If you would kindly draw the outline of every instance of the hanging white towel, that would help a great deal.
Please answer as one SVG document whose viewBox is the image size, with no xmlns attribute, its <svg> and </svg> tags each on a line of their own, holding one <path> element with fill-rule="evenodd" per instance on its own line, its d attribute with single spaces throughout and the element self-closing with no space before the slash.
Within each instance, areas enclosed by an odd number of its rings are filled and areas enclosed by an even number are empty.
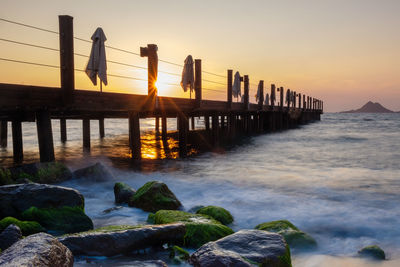
<svg viewBox="0 0 400 267">
<path fill-rule="evenodd" d="M 240 76 L 239 72 L 236 72 L 234 76 L 234 80 L 232 89 L 232 93 L 235 98 L 238 98 L 236 97 L 241 96 L 241 85 Z"/>
<path fill-rule="evenodd" d="M 269 106 L 269 94 L 267 93 L 265 97 L 265 105 Z"/>
<path fill-rule="evenodd" d="M 183 72 L 182 70 L 182 76 L 181 85 L 185 93 L 186 92 L 188 92 L 188 86 L 191 92 L 194 91 L 194 71 L 193 66 L 194 64 L 193 59 L 191 55 L 188 55 L 184 62 Z"/>
<path fill-rule="evenodd" d="M 99 77 L 100 81 L 107 85 L 107 69 L 106 58 L 105 47 L 104 43 L 107 39 L 102 29 L 98 27 L 91 38 L 93 40 L 91 52 L 89 60 L 85 71 L 88 76 L 94 85 L 97 85 L 97 76 Z"/>
</svg>

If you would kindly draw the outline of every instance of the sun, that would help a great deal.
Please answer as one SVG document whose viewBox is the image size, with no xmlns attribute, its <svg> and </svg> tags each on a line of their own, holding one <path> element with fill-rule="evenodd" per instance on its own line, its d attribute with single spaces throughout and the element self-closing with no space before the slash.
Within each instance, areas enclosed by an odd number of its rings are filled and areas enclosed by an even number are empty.
<svg viewBox="0 0 400 267">
<path fill-rule="evenodd" d="M 174 91 L 173 89 L 177 87 L 179 87 L 179 83 L 180 77 L 176 76 L 174 76 L 164 73 L 158 73 L 158 77 L 156 83 L 155 83 L 157 90 L 159 96 L 173 96 Z"/>
</svg>

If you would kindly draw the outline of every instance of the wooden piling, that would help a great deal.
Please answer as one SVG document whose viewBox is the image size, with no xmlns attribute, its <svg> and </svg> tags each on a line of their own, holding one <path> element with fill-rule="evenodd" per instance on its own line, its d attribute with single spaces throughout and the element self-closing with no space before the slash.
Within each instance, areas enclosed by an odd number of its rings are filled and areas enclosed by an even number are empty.
<svg viewBox="0 0 400 267">
<path fill-rule="evenodd" d="M 60 134 L 61 142 L 64 143 L 67 141 L 67 129 L 66 120 L 65 118 L 61 118 L 60 121 Z"/>
<path fill-rule="evenodd" d="M 228 70 L 227 73 L 227 108 L 230 109 L 232 108 L 232 91 L 233 81 L 232 83 L 233 75 L 233 70 Z"/>
<path fill-rule="evenodd" d="M 161 122 L 162 132 L 162 139 L 165 140 L 167 139 L 167 119 L 165 115 L 163 115 L 162 118 Z"/>
<path fill-rule="evenodd" d="M 194 132 L 195 128 L 195 118 L 193 115 L 191 118 L 191 128 Z"/>
<path fill-rule="evenodd" d="M 8 122 L 4 120 L 3 119 L 0 123 L 0 147 L 5 148 L 7 147 L 8 135 Z"/>
<path fill-rule="evenodd" d="M 14 163 L 22 163 L 23 159 L 23 147 L 22 132 L 22 128 L 21 121 L 15 120 L 13 120 L 12 123 L 12 130 L 13 150 L 13 155 Z"/>
<path fill-rule="evenodd" d="M 105 131 L 104 122 L 104 118 L 100 118 L 99 121 L 99 134 L 100 138 L 104 138 L 105 136 Z"/>
<path fill-rule="evenodd" d="M 90 119 L 86 118 L 85 117 L 82 121 L 82 125 L 83 139 L 83 148 L 86 150 L 90 150 L 91 143 L 90 136 Z"/>
<path fill-rule="evenodd" d="M 302 96 L 300 92 L 298 95 L 298 108 L 301 109 L 301 104 Z"/>
<path fill-rule="evenodd" d="M 155 131 L 157 135 L 159 132 L 159 127 L 160 129 L 159 122 L 159 118 L 157 115 L 155 118 Z"/>
<path fill-rule="evenodd" d="M 194 83 L 195 89 L 195 96 L 196 108 L 200 108 L 201 107 L 202 95 L 202 70 L 201 59 L 195 59 L 195 85 Z"/>
<path fill-rule="evenodd" d="M 65 15 L 61 15 L 59 18 L 59 32 L 60 54 L 60 76 L 62 95 L 62 100 L 64 105 L 72 104 L 75 86 L 74 73 L 74 48 L 73 25 L 73 17 Z"/>
<path fill-rule="evenodd" d="M 135 112 L 130 112 L 129 115 L 129 125 L 130 147 L 132 151 L 132 158 L 136 160 L 142 159 L 141 158 L 141 150 L 140 129 L 140 120 L 139 113 Z"/>
<path fill-rule="evenodd" d="M 258 101 L 258 109 L 261 110 L 263 109 L 264 99 L 264 81 L 262 80 L 260 80 L 260 93 Z"/>
<path fill-rule="evenodd" d="M 270 100 L 270 104 L 272 108 L 273 111 L 274 104 L 275 106 L 276 96 L 276 89 L 275 84 L 271 84 Z M 275 98 L 272 98 L 273 97 Z"/>
<path fill-rule="evenodd" d="M 244 75 L 244 109 L 247 110 L 249 109 L 249 79 L 248 75 Z"/>
<path fill-rule="evenodd" d="M 213 145 L 218 145 L 219 135 L 219 118 L 217 114 L 213 114 L 212 117 L 212 141 Z"/>
<path fill-rule="evenodd" d="M 40 158 L 40 162 L 51 162 L 55 160 L 54 151 L 52 128 L 50 116 L 50 112 L 47 110 L 36 111 L 36 118 L 37 130 L 39 149 Z"/>
<path fill-rule="evenodd" d="M 210 122 L 209 115 L 205 115 L 204 118 L 205 126 L 205 128 L 208 132 L 210 129 Z"/>
<path fill-rule="evenodd" d="M 179 156 L 185 158 L 183 157 L 187 157 L 187 152 L 188 152 L 187 148 L 188 134 L 188 126 L 189 128 L 188 118 L 185 114 L 181 113 L 178 116 L 178 123 L 179 127 L 178 127 L 179 151 Z"/>
</svg>

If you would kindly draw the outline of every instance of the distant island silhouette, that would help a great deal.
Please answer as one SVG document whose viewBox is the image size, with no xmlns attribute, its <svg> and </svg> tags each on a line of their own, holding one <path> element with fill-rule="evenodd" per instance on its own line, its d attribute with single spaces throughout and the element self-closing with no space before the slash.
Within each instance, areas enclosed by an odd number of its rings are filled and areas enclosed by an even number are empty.
<svg viewBox="0 0 400 267">
<path fill-rule="evenodd" d="M 392 113 L 395 112 L 384 107 L 379 103 L 378 102 L 374 103 L 371 101 L 368 102 L 360 108 L 355 110 L 345 111 L 339 112 L 342 113 Z"/>
</svg>

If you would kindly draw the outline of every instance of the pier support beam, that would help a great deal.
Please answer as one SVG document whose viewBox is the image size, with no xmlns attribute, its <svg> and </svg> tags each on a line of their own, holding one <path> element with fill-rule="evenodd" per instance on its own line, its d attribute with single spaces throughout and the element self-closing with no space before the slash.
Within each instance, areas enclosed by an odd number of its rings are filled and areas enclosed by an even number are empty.
<svg viewBox="0 0 400 267">
<path fill-rule="evenodd" d="M 188 150 L 187 152 L 188 130 L 189 126 L 188 117 L 184 114 L 179 114 L 178 117 L 178 124 L 179 148 L 179 156 L 182 157 L 186 157 Z"/>
<path fill-rule="evenodd" d="M 205 115 L 204 118 L 205 124 L 205 128 L 208 132 L 210 129 L 210 120 L 208 115 Z"/>
<path fill-rule="evenodd" d="M 104 118 L 100 118 L 99 121 L 99 134 L 100 138 L 104 138 L 105 136 L 104 122 Z"/>
<path fill-rule="evenodd" d="M 0 124 L 0 147 L 5 148 L 7 147 L 8 131 L 8 122 L 6 121 L 1 121 Z"/>
<path fill-rule="evenodd" d="M 218 144 L 219 136 L 219 119 L 218 115 L 214 114 L 212 116 L 212 142 L 215 146 L 216 145 Z"/>
<path fill-rule="evenodd" d="M 88 119 L 83 119 L 82 122 L 83 140 L 83 148 L 86 150 L 90 150 L 91 143 L 90 136 L 90 120 Z"/>
<path fill-rule="evenodd" d="M 192 116 L 191 119 L 191 128 L 194 132 L 195 128 L 195 117 Z"/>
<path fill-rule="evenodd" d="M 39 148 L 40 158 L 40 162 L 50 162 L 55 160 L 54 151 L 52 128 L 50 114 L 49 110 L 44 110 L 36 112 L 36 117 L 37 131 Z"/>
<path fill-rule="evenodd" d="M 141 159 L 141 150 L 140 129 L 140 121 L 139 114 L 136 112 L 131 112 L 129 115 L 129 133 L 130 147 L 132 151 L 132 158 L 137 160 Z"/>
<path fill-rule="evenodd" d="M 14 163 L 22 163 L 23 159 L 23 147 L 22 132 L 22 128 L 21 121 L 14 120 L 13 122 L 12 120 L 12 130 L 13 150 L 13 155 Z"/>
<path fill-rule="evenodd" d="M 61 118 L 60 121 L 60 132 L 61 142 L 64 143 L 67 141 L 67 131 L 66 120 L 65 118 Z"/>
<path fill-rule="evenodd" d="M 161 120 L 162 127 L 161 125 L 162 129 L 162 139 L 165 140 L 167 139 L 167 120 L 166 116 L 162 116 L 162 122 Z"/>
</svg>

